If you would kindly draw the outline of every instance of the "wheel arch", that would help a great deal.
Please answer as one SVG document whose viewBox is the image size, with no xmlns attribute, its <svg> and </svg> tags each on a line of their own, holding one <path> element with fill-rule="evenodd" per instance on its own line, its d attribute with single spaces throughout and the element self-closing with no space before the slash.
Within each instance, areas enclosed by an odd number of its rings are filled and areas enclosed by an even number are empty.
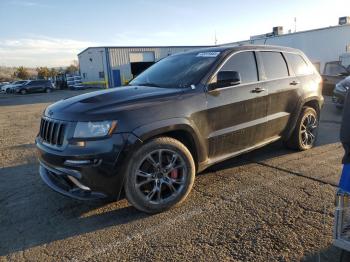
<svg viewBox="0 0 350 262">
<path fill-rule="evenodd" d="M 195 126 L 193 126 L 189 120 L 180 118 L 170 119 L 154 122 L 150 124 L 138 127 L 133 132 L 143 143 L 149 140 L 157 137 L 164 136 L 171 137 L 178 140 L 184 144 L 188 148 L 192 155 L 198 168 L 198 163 L 205 161 L 207 158 L 207 149 L 205 146 L 205 144 L 201 138 L 199 131 Z"/>
<path fill-rule="evenodd" d="M 286 131 L 283 137 L 284 140 L 288 140 L 292 134 L 294 130 L 299 117 L 303 108 L 303 107 L 307 106 L 312 108 L 315 109 L 319 117 L 324 101 L 324 99 L 317 96 L 312 96 L 307 98 L 299 100 L 298 104 L 294 113 L 291 117 L 287 126 Z"/>
</svg>

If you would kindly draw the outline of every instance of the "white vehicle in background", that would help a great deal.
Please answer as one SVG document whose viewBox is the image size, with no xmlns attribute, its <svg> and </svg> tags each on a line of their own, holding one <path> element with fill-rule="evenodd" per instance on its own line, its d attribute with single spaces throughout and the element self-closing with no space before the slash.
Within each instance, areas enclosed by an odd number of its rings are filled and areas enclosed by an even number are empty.
<svg viewBox="0 0 350 262">
<path fill-rule="evenodd" d="M 16 81 L 6 85 L 1 86 L 1 93 L 11 93 L 15 87 L 21 86 L 28 83 L 31 80 L 19 80 L 21 81 Z"/>
</svg>

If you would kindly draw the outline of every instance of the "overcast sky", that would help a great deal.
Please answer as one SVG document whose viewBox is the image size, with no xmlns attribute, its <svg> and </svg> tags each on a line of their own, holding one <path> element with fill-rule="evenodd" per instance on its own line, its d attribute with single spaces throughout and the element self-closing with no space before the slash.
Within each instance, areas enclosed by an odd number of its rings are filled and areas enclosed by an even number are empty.
<svg viewBox="0 0 350 262">
<path fill-rule="evenodd" d="M 103 0 L 0 0 L 0 65 L 11 66 L 62 66 L 69 65 L 73 59 L 77 59 L 77 53 L 89 46 L 113 45 L 120 46 L 134 45 L 138 46 L 149 45 L 213 45 L 216 31 L 218 44 L 248 39 L 252 35 L 270 32 L 273 26 L 282 25 L 286 33 L 290 29 L 294 32 L 294 17 L 297 17 L 297 31 L 336 25 L 340 16 L 350 16 L 350 0 L 299 0 L 285 1 L 259 0 L 255 1 L 211 0 L 131 0 L 125 1 Z"/>
</svg>

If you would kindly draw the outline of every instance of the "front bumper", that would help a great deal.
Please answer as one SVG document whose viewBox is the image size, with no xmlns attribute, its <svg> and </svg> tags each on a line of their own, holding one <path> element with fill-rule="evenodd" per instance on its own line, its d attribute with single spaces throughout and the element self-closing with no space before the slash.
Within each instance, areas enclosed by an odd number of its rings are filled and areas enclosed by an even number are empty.
<svg viewBox="0 0 350 262">
<path fill-rule="evenodd" d="M 137 146 L 140 141 L 137 137 L 132 134 L 114 134 L 106 139 L 90 141 L 86 141 L 84 148 L 76 145 L 66 144 L 63 148 L 58 149 L 44 143 L 37 136 L 36 145 L 38 149 L 38 156 L 40 164 L 39 171 L 42 180 L 52 189 L 66 196 L 81 200 L 90 200 L 106 198 L 119 198 L 123 187 L 125 175 L 125 168 L 130 155 L 134 146 Z"/>
<path fill-rule="evenodd" d="M 39 173 L 43 181 L 53 190 L 66 196 L 80 200 L 94 200 L 106 198 L 107 196 L 106 194 L 99 192 L 94 192 L 89 188 L 83 185 L 77 180 L 72 176 L 68 174 L 50 167 L 41 162 L 40 161 Z"/>
</svg>

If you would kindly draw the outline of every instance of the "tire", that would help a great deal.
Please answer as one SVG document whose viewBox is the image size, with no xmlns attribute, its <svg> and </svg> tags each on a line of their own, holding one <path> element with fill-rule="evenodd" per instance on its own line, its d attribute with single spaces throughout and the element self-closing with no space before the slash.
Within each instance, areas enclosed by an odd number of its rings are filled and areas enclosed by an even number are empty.
<svg viewBox="0 0 350 262">
<path fill-rule="evenodd" d="M 195 177 L 195 164 L 192 156 L 189 150 L 179 141 L 175 139 L 167 137 L 161 137 L 151 140 L 142 146 L 135 152 L 128 165 L 126 173 L 126 177 L 124 187 L 127 200 L 138 210 L 148 213 L 158 213 L 169 209 L 183 202 L 186 198 L 192 189 Z M 158 165 L 161 161 L 162 165 Z"/>
<path fill-rule="evenodd" d="M 310 149 L 314 146 L 317 138 L 319 123 L 319 117 L 317 113 L 314 108 L 308 107 L 303 107 L 302 111 L 297 122 L 294 130 L 289 140 L 285 142 L 286 146 L 292 149 L 303 151 Z M 310 125 L 308 124 L 310 119 L 312 119 Z"/>
<path fill-rule="evenodd" d="M 11 93 L 11 89 L 9 88 L 7 88 L 6 91 L 7 94 L 10 94 Z"/>
<path fill-rule="evenodd" d="M 26 89 L 22 89 L 21 91 L 20 89 L 20 94 L 24 95 L 27 94 L 27 90 Z"/>
<path fill-rule="evenodd" d="M 45 91 L 47 93 L 51 93 L 53 91 L 49 88 L 46 88 Z"/>
</svg>

